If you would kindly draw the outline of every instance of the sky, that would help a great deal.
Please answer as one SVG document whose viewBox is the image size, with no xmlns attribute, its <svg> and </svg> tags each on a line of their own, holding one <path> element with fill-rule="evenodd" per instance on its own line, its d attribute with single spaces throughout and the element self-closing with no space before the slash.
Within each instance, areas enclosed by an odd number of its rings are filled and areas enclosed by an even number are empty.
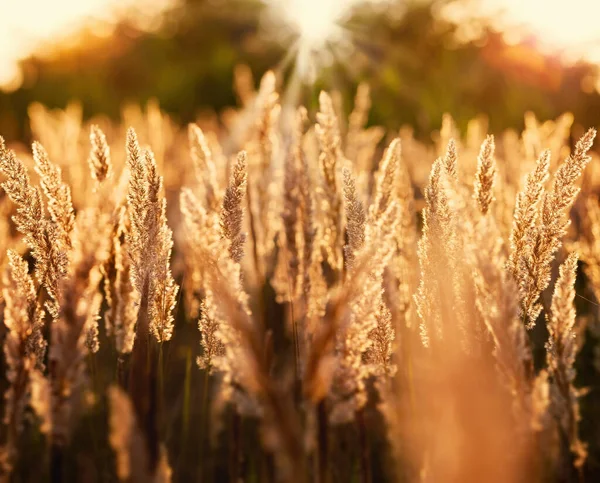
<svg viewBox="0 0 600 483">
<path fill-rule="evenodd" d="M 111 33 L 105 27 L 122 16 L 134 6 L 149 16 L 159 11 L 173 0 L 0 0 L 0 86 L 11 88 L 11 84 L 18 88 L 19 82 L 19 72 L 16 64 L 18 60 L 39 49 L 46 41 L 66 38 L 75 33 L 91 18 L 99 21 L 93 23 L 99 27 L 104 25 L 104 32 Z"/>
<path fill-rule="evenodd" d="M 519 24 L 526 28 L 539 38 L 540 43 L 559 51 L 568 51 L 574 56 L 580 54 L 592 61 L 600 63 L 600 29 L 598 28 L 600 15 L 600 1 L 596 0 L 484 0 L 485 8 L 492 13 L 499 10 L 504 11 L 505 20 L 499 22 L 514 25 Z"/>
<path fill-rule="evenodd" d="M 147 14 L 158 11 L 173 0 L 0 0 L 0 87 L 6 89 L 18 87 L 19 81 L 18 60 L 35 50 L 49 40 L 64 37 L 80 28 L 86 19 L 93 17 L 110 22 L 121 15 L 134 5 Z M 600 30 L 597 26 L 600 15 L 600 0 L 480 0 L 485 13 L 492 15 L 499 23 L 513 26 L 521 25 L 534 34 L 546 48 L 569 53 L 573 56 L 583 56 L 592 61 L 600 63 Z M 273 3 L 283 4 L 282 18 L 291 21 L 292 17 L 301 18 L 310 29 L 306 34 L 312 37 L 327 33 L 327 20 L 322 12 L 335 12 L 344 4 L 348 5 L 358 0 L 267 0 Z"/>
</svg>

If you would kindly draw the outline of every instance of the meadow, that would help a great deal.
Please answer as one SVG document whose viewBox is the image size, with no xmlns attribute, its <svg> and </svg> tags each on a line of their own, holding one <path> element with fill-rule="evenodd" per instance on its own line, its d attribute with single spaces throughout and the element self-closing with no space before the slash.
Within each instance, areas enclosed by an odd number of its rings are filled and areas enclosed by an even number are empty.
<svg viewBox="0 0 600 483">
<path fill-rule="evenodd" d="M 408 126 L 395 133 L 367 123 L 371 104 L 368 84 L 360 84 L 348 117 L 336 92 L 320 92 L 317 109 L 292 106 L 279 100 L 280 79 L 268 71 L 255 88 L 250 71 L 239 67 L 234 83 L 239 106 L 180 127 L 152 101 L 143 109 L 124 105 L 120 123 L 100 117 L 85 121 L 77 103 L 57 111 L 33 103 L 28 110 L 33 146 L 0 140 L 0 261 L 2 268 L 2 409 L 0 481 L 165 482 L 170 481 L 321 482 L 592 482 L 600 467 L 598 376 L 600 365 L 598 302 L 600 298 L 600 167 L 594 148 L 595 129 L 579 126 L 569 113 L 545 122 L 525 112 L 525 130 L 489 133 L 485 117 L 474 118 L 461 134 L 449 113 L 427 143 L 416 139 Z"/>
</svg>

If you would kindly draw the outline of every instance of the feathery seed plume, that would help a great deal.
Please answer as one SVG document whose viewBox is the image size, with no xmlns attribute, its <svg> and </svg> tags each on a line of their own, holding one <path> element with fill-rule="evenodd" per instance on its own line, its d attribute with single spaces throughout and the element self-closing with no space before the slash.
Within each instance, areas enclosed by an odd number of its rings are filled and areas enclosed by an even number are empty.
<svg viewBox="0 0 600 483">
<path fill-rule="evenodd" d="M 366 214 L 362 203 L 357 196 L 355 183 L 349 168 L 343 168 L 343 189 L 345 201 L 346 220 L 346 229 L 348 241 L 344 248 L 344 252 L 348 269 L 352 269 L 356 253 L 364 247 L 365 237 Z"/>
<path fill-rule="evenodd" d="M 567 258 L 560 268 L 552 299 L 551 312 L 547 319 L 549 338 L 546 344 L 548 371 L 551 382 L 551 407 L 560 424 L 560 428 L 566 436 L 575 459 L 574 464 L 579 469 L 584 463 L 587 456 L 586 445 L 580 441 L 578 425 L 580 418 L 578 398 L 580 392 L 574 387 L 575 371 L 574 365 L 576 354 L 580 347 L 577 339 L 576 314 L 574 305 L 576 276 L 578 257 L 577 253 L 573 252 Z"/>
<path fill-rule="evenodd" d="M 91 125 L 90 138 L 91 148 L 88 161 L 92 178 L 99 184 L 110 178 L 112 175 L 112 163 L 111 159 L 110 148 L 107 142 L 105 135 L 98 125 Z"/>
<path fill-rule="evenodd" d="M 229 252 L 231 258 L 234 262 L 238 263 L 242 260 L 244 252 L 244 246 L 246 235 L 242 231 L 243 213 L 244 215 L 243 202 L 246 191 L 247 175 L 247 154 L 242 150 L 238 155 L 229 184 L 225 192 L 222 209 L 220 217 L 220 224 L 222 236 L 230 241 Z"/>
<path fill-rule="evenodd" d="M 481 212 L 485 215 L 488 211 L 490 205 L 493 200 L 493 196 L 494 182 L 496 174 L 496 170 L 494 154 L 495 148 L 494 140 L 493 136 L 488 136 L 481 147 L 478 159 L 477 170 L 474 191 L 474 197 L 478 205 Z"/>
<path fill-rule="evenodd" d="M 527 327 L 532 328 L 542 308 L 538 301 L 540 295 L 549 285 L 551 274 L 551 264 L 571 221 L 565 218 L 579 191 L 576 182 L 591 158 L 588 154 L 596 134 L 595 129 L 590 129 L 577 143 L 574 151 L 559 167 L 554 177 L 551 190 L 543 198 L 539 223 L 528 232 L 525 252 L 519 261 L 519 270 L 523 275 L 518 277 L 520 288 L 523 314 L 528 318 Z"/>
</svg>

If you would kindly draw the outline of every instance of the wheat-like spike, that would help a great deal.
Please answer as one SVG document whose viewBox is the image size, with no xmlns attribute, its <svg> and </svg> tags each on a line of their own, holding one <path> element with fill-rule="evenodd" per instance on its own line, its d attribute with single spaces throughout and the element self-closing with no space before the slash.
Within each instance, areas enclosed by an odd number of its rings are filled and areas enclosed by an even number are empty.
<svg viewBox="0 0 600 483">
<path fill-rule="evenodd" d="M 510 256 L 507 265 L 510 272 L 516 277 L 518 276 L 518 269 L 517 262 L 523 255 L 525 251 L 527 243 L 527 234 L 536 224 L 538 213 L 538 205 L 542 197 L 545 183 L 548 177 L 548 172 L 550 161 L 550 150 L 545 150 L 540 155 L 537 161 L 534 171 L 527 175 L 524 188 L 517 195 L 512 229 L 510 237 Z"/>
<path fill-rule="evenodd" d="M 46 289 L 52 300 L 48 307 L 52 316 L 56 317 L 58 310 L 58 284 L 67 272 L 68 260 L 63 239 L 57 225 L 45 220 L 42 196 L 39 190 L 31 185 L 29 176 L 25 167 L 11 150 L 6 149 L 3 139 L 0 136 L 0 170 L 7 178 L 1 185 L 9 197 L 17 206 L 17 214 L 12 217 L 18 230 L 25 235 L 25 240 L 32 250 L 33 256 L 36 262 L 35 273 L 38 280 Z"/>
<path fill-rule="evenodd" d="M 0 463 L 0 473 L 9 474 L 18 455 L 17 446 L 19 434 L 21 433 L 23 416 L 30 390 L 30 375 L 36 368 L 42 369 L 47 344 L 42 335 L 44 313 L 37 301 L 34 283 L 28 273 L 27 263 L 14 251 L 9 250 L 7 254 L 10 267 L 4 277 L 3 297 L 5 302 L 4 313 L 4 324 L 8 330 L 3 344 L 6 369 L 6 377 L 9 385 L 4 395 L 5 404 L 3 421 L 7 426 L 5 445 L 6 456 Z"/>
<path fill-rule="evenodd" d="M 147 256 L 146 262 L 149 266 L 151 271 L 150 292 L 150 330 L 159 342 L 169 341 L 172 335 L 174 318 L 172 313 L 176 304 L 176 298 L 179 288 L 175 283 L 170 270 L 170 261 L 173 243 L 172 238 L 172 232 L 167 225 L 166 214 L 166 200 L 162 195 L 162 177 L 158 175 L 156 162 L 151 151 L 147 150 L 145 154 L 148 189 L 148 207 L 144 224 L 148 233 L 149 245 L 146 252 Z"/>
<path fill-rule="evenodd" d="M 218 223 L 211 219 L 190 191 L 185 189 L 181 196 L 184 215 L 193 226 L 192 230 L 196 232 L 199 227 L 202 232 L 199 242 L 194 245 L 198 259 L 202 263 L 201 272 L 201 286 L 204 297 L 201 307 L 201 315 L 198 325 L 202 339 L 203 355 L 197 359 L 198 365 L 208 371 L 218 371 L 222 379 L 220 400 L 225 402 L 233 400 L 240 404 L 236 388 L 244 378 L 242 366 L 244 362 L 239 352 L 239 338 L 237 332 L 230 325 L 227 312 L 221 304 L 223 294 L 214 287 L 211 273 L 218 267 L 231 284 L 227 289 L 238 295 L 235 304 L 247 312 L 247 296 L 241 285 L 239 264 L 229 256 L 222 256 L 222 251 L 228 251 L 229 239 L 222 239 L 222 230 Z"/>
<path fill-rule="evenodd" d="M 305 275 L 304 255 L 305 245 L 305 235 L 303 227 L 306 210 L 304 204 L 307 198 L 301 191 L 300 183 L 302 179 L 302 159 L 304 155 L 302 147 L 303 127 L 306 113 L 304 109 L 299 109 L 296 115 L 295 124 L 294 141 L 285 159 L 283 192 L 282 229 L 277 237 L 280 248 L 274 275 L 270 281 L 277 293 L 278 301 L 292 301 L 302 294 Z"/>
<path fill-rule="evenodd" d="M 162 177 L 158 174 L 156 162 L 153 154 L 149 149 L 141 153 L 134 130 L 129 129 L 127 142 L 128 160 L 131 173 L 128 196 L 130 228 L 126 238 L 131 258 L 131 274 L 133 283 L 141 297 L 145 293 L 148 298 L 149 322 L 148 328 L 160 343 L 170 339 L 173 331 L 173 319 L 172 312 L 175 305 L 178 288 L 173 279 L 170 269 L 170 258 L 172 247 L 172 233 L 166 223 L 166 202 L 162 194 Z"/>
<path fill-rule="evenodd" d="M 302 128 L 307 116 L 306 110 L 303 108 L 298 110 L 295 153 L 298 181 L 297 180 L 299 198 L 298 203 L 298 208 L 299 230 L 302 234 L 297 237 L 302 240 L 303 248 L 301 256 L 302 278 L 302 285 L 304 294 L 306 299 L 309 289 L 309 268 L 313 254 L 315 243 L 314 211 L 313 206 L 312 186 L 309 167 L 306 155 L 302 148 L 302 143 L 303 135 Z"/>
<path fill-rule="evenodd" d="M 231 259 L 238 264 L 242 260 L 244 253 L 244 246 L 246 235 L 242 231 L 242 225 L 244 212 L 243 207 L 244 196 L 246 192 L 247 174 L 247 154 L 243 151 L 238 154 L 236 163 L 223 199 L 223 204 L 220 217 L 220 225 L 222 236 L 230 242 L 229 248 L 229 252 Z"/>
<path fill-rule="evenodd" d="M 474 197 L 482 214 L 486 214 L 493 199 L 493 195 L 494 183 L 497 170 L 494 155 L 495 145 L 493 136 L 487 136 L 481 148 L 478 158 L 477 170 L 474 188 Z"/>
<path fill-rule="evenodd" d="M 197 360 L 198 366 L 203 370 L 211 371 L 214 365 L 214 359 L 225 356 L 225 348 L 218 333 L 219 327 L 224 323 L 219 319 L 219 315 L 214 304 L 214 298 L 211 291 L 207 289 L 205 297 L 201 305 L 201 316 L 198 323 L 198 327 L 201 333 L 201 342 L 203 350 L 202 354 Z"/>
<path fill-rule="evenodd" d="M 549 284 L 551 275 L 551 264 L 569 225 L 570 221 L 565 218 L 579 191 L 576 182 L 591 158 L 587 153 L 591 147 L 596 133 L 595 129 L 591 129 L 577 142 L 575 150 L 558 169 L 555 175 L 551 191 L 545 194 L 542 204 L 539 225 L 530 230 L 527 236 L 526 250 L 519 262 L 519 270 L 523 275 L 518 278 L 520 288 L 523 313 L 528 319 L 528 328 L 533 327 L 538 316 L 541 311 L 541 305 L 537 302 L 541 292 L 545 290 Z"/>
<path fill-rule="evenodd" d="M 394 237 L 399 221 L 398 214 L 400 209 L 394 201 L 382 216 L 382 220 L 373 236 L 356 255 L 355 267 L 351 275 L 358 270 L 365 270 L 367 274 L 360 288 L 362 292 L 349 301 L 350 313 L 348 324 L 338 334 L 339 363 L 335 373 L 335 402 L 331 416 L 333 420 L 341 422 L 349 419 L 367 403 L 366 381 L 372 375 L 381 376 L 391 372 L 390 348 L 384 340 L 392 340 L 391 316 L 383 302 L 382 276 L 385 269 L 394 253 L 395 248 Z"/>
<path fill-rule="evenodd" d="M 574 152 L 559 167 L 554 177 L 551 191 L 544 200 L 542 212 L 542 220 L 545 225 L 550 225 L 555 217 L 555 213 L 564 210 L 572 204 L 580 189 L 576 186 L 576 182 L 591 159 L 588 153 L 592 146 L 596 135 L 596 130 L 591 127 L 576 144 Z"/>
<path fill-rule="evenodd" d="M 174 280 L 170 268 L 170 262 L 173 243 L 172 238 L 172 231 L 167 227 L 166 222 L 161 224 L 161 229 L 159 234 L 159 238 L 161 242 L 157 255 L 158 259 L 156 268 L 153 275 L 153 302 L 151 308 L 151 322 L 150 329 L 159 342 L 169 341 L 173 333 L 174 321 L 173 310 L 175 309 L 179 287 Z M 162 218 L 165 219 L 164 213 L 166 205 L 166 200 L 163 200 L 163 213 Z"/>
<path fill-rule="evenodd" d="M 142 154 L 134 129 L 130 128 L 127 133 L 127 141 L 126 145 L 127 161 L 130 172 L 129 188 L 127 197 L 129 210 L 130 229 L 127 235 L 127 243 L 131 259 L 131 274 L 133 285 L 141 293 L 147 277 L 147 271 L 145 267 L 150 260 L 144 257 L 149 243 L 147 230 L 145 225 L 146 215 L 148 208 L 148 190 L 146 166 L 142 158 Z"/>
<path fill-rule="evenodd" d="M 319 140 L 321 151 L 319 158 L 319 164 L 324 183 L 323 190 L 323 207 L 324 215 L 322 232 L 323 246 L 327 254 L 327 260 L 335 272 L 341 272 L 343 266 L 342 247 L 343 239 L 341 231 L 341 202 L 337 179 L 337 167 L 342 158 L 341 147 L 341 140 L 337 118 L 331 97 L 326 92 L 321 92 L 319 98 L 320 110 L 316 117 L 318 122 L 315 127 L 315 131 Z"/>
<path fill-rule="evenodd" d="M 90 350 L 98 350 L 97 323 L 101 299 L 99 289 L 102 277 L 101 267 L 108 257 L 108 242 L 110 238 L 111 227 L 107 216 L 94 209 L 89 208 L 78 213 L 73 233 L 73 248 L 69 274 L 61 282 L 60 313 L 51 328 L 51 342 L 49 359 L 52 369 L 50 374 L 52 421 L 52 444 L 62 449 L 69 442 L 80 409 L 82 393 L 87 381 L 85 359 Z M 71 390 L 65 391 L 65 386 Z"/>
<path fill-rule="evenodd" d="M 585 206 L 584 235 L 583 239 L 577 241 L 576 246 L 580 254 L 581 260 L 585 263 L 584 268 L 584 272 L 590 283 L 592 289 L 597 300 L 600 300 L 600 206 L 597 198 L 587 198 Z"/>
<path fill-rule="evenodd" d="M 416 215 L 414 205 L 414 192 L 409 174 L 405 166 L 401 165 L 397 177 L 394 196 L 398 200 L 401 212 L 399 229 L 396 233 L 396 240 L 397 252 L 392 262 L 390 269 L 398 284 L 397 294 L 390 298 L 391 307 L 396 309 L 398 318 L 403 319 L 405 325 L 410 327 L 412 323 L 413 313 L 411 309 L 413 292 L 415 292 L 417 275 L 415 267 L 417 257 L 417 236 Z"/>
<path fill-rule="evenodd" d="M 575 373 L 574 365 L 576 356 L 581 344 L 577 342 L 576 313 L 574 305 L 576 276 L 578 257 L 577 253 L 573 252 L 567 258 L 560 268 L 552 299 L 551 314 L 547 318 L 549 337 L 546 345 L 548 370 L 552 382 L 551 387 L 551 406 L 569 442 L 571 450 L 575 458 L 574 464 L 577 468 L 581 468 L 587 457 L 586 445 L 580 441 L 578 425 L 580 418 L 578 399 L 579 391 L 574 387 Z"/>
<path fill-rule="evenodd" d="M 40 177 L 40 184 L 48 200 L 48 210 L 52 220 L 56 225 L 59 231 L 61 241 L 67 249 L 71 247 L 70 235 L 73 229 L 75 217 L 74 214 L 70 188 L 62 181 L 61 168 L 50 162 L 47 152 L 39 142 L 33 142 L 33 152 L 36 165 L 36 171 Z"/>
<path fill-rule="evenodd" d="M 373 373 L 379 377 L 392 375 L 395 370 L 392 360 L 394 349 L 393 345 L 395 338 L 395 334 L 392 322 L 392 317 L 391 312 L 383 300 L 381 300 L 376 315 L 376 327 L 370 332 L 369 337 L 371 344 L 364 357 L 368 363 L 373 365 Z"/>
<path fill-rule="evenodd" d="M 88 161 L 92 178 L 99 184 L 112 177 L 113 168 L 111 158 L 110 148 L 107 142 L 104 132 L 96 125 L 92 125 L 90 129 L 90 140 L 91 148 Z"/>
<path fill-rule="evenodd" d="M 205 192 L 207 209 L 212 210 L 218 210 L 221 202 L 221 195 L 217 179 L 217 173 L 216 168 L 211 151 L 205 138 L 203 131 L 195 124 L 190 124 L 188 128 L 188 133 L 191 155 L 198 181 L 203 184 Z"/>
<path fill-rule="evenodd" d="M 131 264 L 126 241 L 126 233 L 129 228 L 128 223 L 127 210 L 124 205 L 118 212 L 118 220 L 114 228 L 111 243 L 111 258 L 105 265 L 103 269 L 104 281 L 104 288 L 108 309 L 105 313 L 105 323 L 107 335 L 114 335 L 117 351 L 121 354 L 131 352 L 134 339 L 134 331 L 138 308 L 138 293 L 131 284 L 130 269 Z"/>
<path fill-rule="evenodd" d="M 401 146 L 400 139 L 396 138 L 391 143 L 380 165 L 376 181 L 374 200 L 369 209 L 369 223 L 372 225 L 387 209 L 394 195 L 394 188 L 396 181 L 396 175 L 401 153 Z"/>
<path fill-rule="evenodd" d="M 353 177 L 349 168 L 343 168 L 343 189 L 345 202 L 346 220 L 346 231 L 349 242 L 345 245 L 344 250 L 346 265 L 348 270 L 352 269 L 354 262 L 356 253 L 363 248 L 365 241 L 365 230 L 367 217 L 362 203 L 357 196 L 355 182 Z"/>
<path fill-rule="evenodd" d="M 10 331 L 15 330 L 26 337 L 25 355 L 33 359 L 37 368 L 42 369 L 47 345 L 41 332 L 43 325 L 44 314 L 38 302 L 34 283 L 28 272 L 28 265 L 14 250 L 8 250 L 7 255 L 10 271 L 10 278 L 12 287 L 11 294 L 12 303 L 8 301 L 8 297 L 4 296 L 5 304 L 5 314 L 4 323 Z M 10 310 L 11 314 L 21 313 L 17 307 L 26 307 L 27 324 L 23 325 L 26 319 L 21 319 L 21 323 L 12 324 L 11 319 L 16 321 L 17 317 L 10 317 L 6 315 L 6 310 Z M 16 298 L 21 298 L 20 302 L 16 302 Z M 8 291 L 4 288 L 3 292 Z"/>
<path fill-rule="evenodd" d="M 369 113 L 371 107 L 370 88 L 368 84 L 363 82 L 358 85 L 355 97 L 353 110 L 350 115 L 348 121 L 348 132 L 346 138 L 346 154 L 347 158 L 353 161 L 357 161 L 358 154 L 361 147 L 362 140 L 361 136 L 364 132 L 364 128 L 367 122 Z"/>
<path fill-rule="evenodd" d="M 574 364 L 576 355 L 581 345 L 577 342 L 576 319 L 576 313 L 574 305 L 576 276 L 578 257 L 577 253 L 573 252 L 567 258 L 560 268 L 552 299 L 551 313 L 547 318 L 549 337 L 546 345 L 548 370 L 552 382 L 551 389 L 551 401 L 552 409 L 558 420 L 569 442 L 571 450 L 575 458 L 574 465 L 580 469 L 587 457 L 586 445 L 580 441 L 578 426 L 580 418 L 578 399 L 579 393 L 574 386 L 575 374 Z"/>
<path fill-rule="evenodd" d="M 442 316 L 444 311 L 442 307 L 447 306 L 448 302 L 444 296 L 444 300 L 439 300 L 440 295 L 447 293 L 440 285 L 440 276 L 444 271 L 444 267 L 448 267 L 448 259 L 452 252 L 446 249 L 452 244 L 454 237 L 452 223 L 452 217 L 444 184 L 447 174 L 445 162 L 440 158 L 433 164 L 428 184 L 425 190 L 425 196 L 426 206 L 423 212 L 423 226 L 422 235 L 418 245 L 418 254 L 421 273 L 421 279 L 415 299 L 418 314 L 421 320 L 420 329 L 423 343 L 427 348 L 430 338 L 430 328 L 435 327 L 437 338 L 442 336 Z"/>
<path fill-rule="evenodd" d="M 306 109 L 298 108 L 295 118 L 293 143 L 285 162 L 283 200 L 284 204 L 282 218 L 286 244 L 286 278 L 289 277 L 294 297 L 299 296 L 303 291 L 308 263 L 310 256 L 308 252 L 311 241 L 305 226 L 311 209 L 310 193 L 304 191 L 309 185 L 306 171 L 306 157 L 302 146 L 304 125 L 307 117 Z"/>
<path fill-rule="evenodd" d="M 457 148 L 455 140 L 451 138 L 448 143 L 445 155 L 442 159 L 442 163 L 449 180 L 456 181 L 458 180 L 458 168 L 457 170 L 458 157 Z"/>
<path fill-rule="evenodd" d="M 183 283 L 186 287 L 184 294 L 187 298 L 186 305 L 190 305 L 190 317 L 197 318 L 200 309 L 200 305 L 197 299 L 205 290 L 205 279 L 206 261 L 201 255 L 204 249 L 215 250 L 222 243 L 219 222 L 219 212 L 207 213 L 203 205 L 190 189 L 184 188 L 180 196 L 180 206 L 183 217 L 185 240 L 191 256 L 189 261 L 187 277 Z"/>
</svg>

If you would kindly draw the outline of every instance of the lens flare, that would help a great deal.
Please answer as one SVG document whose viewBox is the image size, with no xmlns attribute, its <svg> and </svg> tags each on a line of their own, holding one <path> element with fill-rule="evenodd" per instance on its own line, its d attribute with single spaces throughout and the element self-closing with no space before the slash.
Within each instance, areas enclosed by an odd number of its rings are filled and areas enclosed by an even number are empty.
<svg viewBox="0 0 600 483">
<path fill-rule="evenodd" d="M 269 18 L 270 27 L 275 27 L 274 31 L 283 37 L 292 34 L 293 40 L 290 50 L 290 58 L 294 58 L 295 71 L 303 80 L 311 82 L 315 79 L 318 70 L 330 64 L 340 53 L 348 43 L 348 34 L 342 25 L 358 0 L 270 0 L 271 7 Z"/>
<path fill-rule="evenodd" d="M 339 24 L 347 10 L 350 2 L 341 2 L 337 0 L 281 0 L 284 18 L 297 31 L 301 42 L 306 44 L 312 48 L 320 48 L 329 41 L 335 41 L 341 34 L 341 28 Z"/>
</svg>

